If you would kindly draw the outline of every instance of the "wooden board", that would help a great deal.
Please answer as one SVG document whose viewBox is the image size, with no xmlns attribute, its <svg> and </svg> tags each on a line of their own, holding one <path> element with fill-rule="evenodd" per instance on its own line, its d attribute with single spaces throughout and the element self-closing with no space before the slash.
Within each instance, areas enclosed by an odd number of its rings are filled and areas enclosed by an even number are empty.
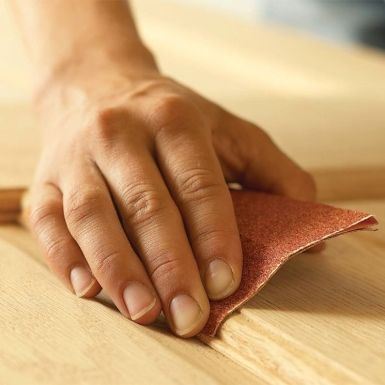
<svg viewBox="0 0 385 385">
<path fill-rule="evenodd" d="M 113 373 L 121 382 L 133 377 L 136 383 L 155 381 L 194 383 L 242 383 L 289 384 L 384 384 L 385 336 L 385 283 L 383 278 L 385 270 L 385 243 L 383 231 L 351 234 L 328 242 L 326 250 L 319 254 L 303 254 L 294 258 L 282 268 L 260 293 L 226 321 L 217 338 L 205 341 L 212 350 L 195 341 L 185 341 L 171 336 L 162 322 L 149 329 L 136 325 L 123 318 L 104 295 L 97 301 L 80 300 L 68 293 L 48 271 L 34 241 L 25 230 L 12 226 L 2 226 L 0 230 L 0 254 L 2 258 L 0 273 L 0 289 L 3 293 L 0 308 L 0 340 L 6 342 L 0 346 L 0 379 L 20 380 L 27 377 L 32 379 L 30 383 L 38 383 L 41 378 L 49 383 L 79 383 L 80 376 L 106 382 Z M 381 223 L 385 221 L 385 201 L 338 203 L 343 206 L 374 212 Z"/>
<path fill-rule="evenodd" d="M 256 377 L 212 349 L 195 340 L 186 341 L 172 336 L 162 323 L 150 328 L 145 328 L 127 320 L 113 307 L 107 302 L 80 300 L 63 288 L 46 267 L 31 258 L 31 254 L 39 255 L 36 246 L 25 231 L 14 227 L 1 227 L 0 246 L 1 263 L 0 268 L 0 289 L 1 293 L 0 312 L 0 384 L 7 384 L 107 384 L 233 384 L 238 381 L 242 383 L 260 383 Z M 28 246 L 28 253 L 23 249 Z"/>
</svg>

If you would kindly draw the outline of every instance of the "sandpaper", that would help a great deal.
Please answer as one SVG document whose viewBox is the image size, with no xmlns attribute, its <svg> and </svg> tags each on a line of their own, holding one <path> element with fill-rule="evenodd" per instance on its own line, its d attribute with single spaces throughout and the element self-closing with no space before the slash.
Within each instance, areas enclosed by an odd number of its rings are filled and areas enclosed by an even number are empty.
<svg viewBox="0 0 385 385">
<path fill-rule="evenodd" d="M 230 296 L 222 300 L 210 302 L 211 309 L 208 321 L 200 335 L 205 336 L 214 336 L 223 320 L 232 312 L 256 294 L 282 265 L 292 256 L 311 247 L 325 239 L 337 236 L 346 232 L 367 229 L 374 225 L 378 224 L 375 218 L 369 214 L 338 208 L 323 204 L 299 201 L 280 196 L 245 190 L 231 190 L 234 207 L 243 250 L 243 268 L 242 279 L 238 290 Z"/>
</svg>

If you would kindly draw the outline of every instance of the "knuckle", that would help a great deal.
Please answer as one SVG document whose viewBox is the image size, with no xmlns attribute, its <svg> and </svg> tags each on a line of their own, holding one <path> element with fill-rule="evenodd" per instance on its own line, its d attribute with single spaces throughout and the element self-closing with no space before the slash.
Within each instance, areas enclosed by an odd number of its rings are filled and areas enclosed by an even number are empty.
<svg viewBox="0 0 385 385">
<path fill-rule="evenodd" d="M 92 130 L 95 130 L 96 138 L 104 142 L 108 142 L 115 137 L 121 132 L 121 128 L 127 126 L 128 112 L 125 108 L 116 107 L 114 108 L 107 108 L 99 110 L 96 114 L 95 119 L 96 123 Z"/>
<path fill-rule="evenodd" d="M 179 186 L 179 190 L 180 198 L 184 201 L 199 201 L 209 199 L 216 197 L 221 193 L 222 187 L 221 183 L 217 182 L 215 176 L 213 172 L 207 169 L 201 168 L 196 168 L 187 170 L 181 173 L 177 181 L 177 185 Z"/>
<path fill-rule="evenodd" d="M 272 138 L 271 135 L 261 128 L 257 126 L 253 126 L 254 131 L 255 130 L 258 140 L 264 143 L 267 143 L 271 145 L 274 143 Z"/>
<path fill-rule="evenodd" d="M 148 225 L 155 219 L 164 213 L 166 209 L 165 205 L 160 193 L 152 185 L 141 182 L 129 185 L 124 188 L 121 195 L 125 209 L 125 220 L 132 225 L 140 226 Z"/>
<path fill-rule="evenodd" d="M 109 251 L 102 250 L 98 252 L 97 252 L 94 257 L 94 267 L 95 271 L 101 275 L 110 275 L 112 270 L 118 265 L 117 261 L 119 260 L 121 254 L 115 250 Z"/>
<path fill-rule="evenodd" d="M 196 249 L 196 252 L 202 260 L 208 260 L 214 256 L 233 259 L 237 255 L 241 254 L 237 245 L 240 244 L 239 234 L 229 229 L 224 229 L 214 225 L 210 225 L 199 229 L 195 234 L 191 236 L 191 242 Z"/>
<path fill-rule="evenodd" d="M 154 282 L 158 281 L 163 281 L 169 279 L 169 277 L 177 277 L 182 262 L 169 250 L 166 250 L 158 252 L 157 256 L 153 258 L 149 264 L 149 273 L 150 277 Z"/>
<path fill-rule="evenodd" d="M 45 241 L 45 246 L 46 250 L 47 260 L 51 262 L 54 262 L 61 258 L 65 252 L 68 246 L 68 240 L 62 237 L 58 237 L 56 238 L 52 238 Z"/>
<path fill-rule="evenodd" d="M 229 240 L 234 238 L 238 235 L 228 229 L 224 229 L 217 226 L 209 225 L 211 226 L 201 226 L 197 232 L 192 238 L 192 242 L 207 243 L 213 244 L 216 248 L 224 248 L 221 246 L 229 244 Z"/>
<path fill-rule="evenodd" d="M 60 212 L 61 208 L 60 202 L 50 201 L 44 201 L 31 206 L 29 214 L 29 221 L 32 227 L 35 231 L 39 232 L 39 228 L 41 230 L 43 223 L 49 221 L 57 216 L 56 215 Z"/>
<path fill-rule="evenodd" d="M 248 124 L 249 136 L 248 134 L 249 140 L 248 142 L 251 147 L 251 151 L 257 156 L 266 156 L 266 152 L 268 152 L 276 148 L 274 141 L 268 132 L 267 132 L 261 128 L 250 123 Z M 249 147 L 247 151 L 250 151 Z"/>
<path fill-rule="evenodd" d="M 191 104 L 184 96 L 175 94 L 169 94 L 159 99 L 155 104 L 152 110 L 151 119 L 155 127 L 159 130 L 166 130 L 168 131 L 180 128 L 186 118 L 186 115 L 191 115 Z"/>
<path fill-rule="evenodd" d="M 71 193 L 66 200 L 65 208 L 64 213 L 66 218 L 71 225 L 76 226 L 86 220 L 93 216 L 101 206 L 103 201 L 103 196 L 101 191 L 96 187 L 90 187 L 77 190 Z"/>
<path fill-rule="evenodd" d="M 245 132 L 248 138 L 251 139 L 259 141 L 265 141 L 270 142 L 272 141 L 271 137 L 268 132 L 267 133 L 264 129 L 257 125 L 251 122 L 242 120 L 243 121 L 239 121 L 239 124 Z"/>
<path fill-rule="evenodd" d="M 264 130 L 254 125 L 252 129 L 254 133 L 253 141 L 250 143 L 254 143 L 253 150 L 254 154 L 259 157 L 264 157 L 268 154 L 272 152 L 276 152 L 277 151 L 277 147 L 269 133 L 268 133 Z"/>
</svg>

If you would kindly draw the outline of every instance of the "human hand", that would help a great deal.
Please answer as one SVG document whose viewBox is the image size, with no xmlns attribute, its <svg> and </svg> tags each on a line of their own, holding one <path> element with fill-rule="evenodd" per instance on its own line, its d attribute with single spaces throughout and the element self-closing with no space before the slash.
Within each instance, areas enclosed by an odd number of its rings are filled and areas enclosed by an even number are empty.
<svg viewBox="0 0 385 385">
<path fill-rule="evenodd" d="M 83 85 L 82 80 L 58 82 L 41 98 L 38 104 L 44 134 L 43 149 L 31 193 L 30 224 L 44 252 L 49 266 L 69 289 L 83 297 L 94 297 L 103 287 L 122 313 L 141 325 L 154 322 L 162 309 L 174 333 L 186 337 L 197 334 L 206 323 L 209 313 L 209 300 L 221 299 L 233 293 L 239 285 L 242 271 L 242 251 L 231 199 L 226 182 L 239 182 L 243 187 L 276 193 L 303 200 L 315 200 L 315 188 L 312 178 L 278 149 L 262 129 L 233 115 L 187 88 L 166 77 L 156 75 L 133 81 L 112 73 Z"/>
</svg>

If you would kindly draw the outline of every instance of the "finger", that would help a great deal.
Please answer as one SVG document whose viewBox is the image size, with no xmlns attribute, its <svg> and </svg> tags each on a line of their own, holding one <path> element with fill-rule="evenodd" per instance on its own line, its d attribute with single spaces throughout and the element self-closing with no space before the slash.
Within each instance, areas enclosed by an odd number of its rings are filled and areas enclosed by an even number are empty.
<svg viewBox="0 0 385 385">
<path fill-rule="evenodd" d="M 209 303 L 200 279 L 199 271 L 186 235 L 180 214 L 167 189 L 149 150 L 133 139 L 125 141 L 112 141 L 114 148 L 113 152 L 122 155 L 114 157 L 98 152 L 98 163 L 106 179 L 124 223 L 127 235 L 144 263 L 163 304 L 163 311 L 175 333 L 181 336 L 187 337 L 197 334 L 203 327 L 207 320 L 209 312 Z"/>
<path fill-rule="evenodd" d="M 37 239 L 45 255 L 48 266 L 70 290 L 75 292 L 80 297 L 93 297 L 99 293 L 101 288 L 97 281 L 93 276 L 87 263 L 80 249 L 68 230 L 64 219 L 62 197 L 61 193 L 55 185 L 45 183 L 39 185 L 34 188 L 30 196 L 30 204 L 29 215 L 30 227 Z"/>
<path fill-rule="evenodd" d="M 160 302 L 143 266 L 133 250 L 124 233 L 107 187 L 100 173 L 92 163 L 84 161 L 73 166 L 66 174 L 65 180 L 59 181 L 63 192 L 64 212 L 66 222 L 70 232 L 80 247 L 93 273 L 101 285 L 107 292 L 121 312 L 136 322 L 146 324 L 154 321 L 159 314 L 161 309 Z"/>
<path fill-rule="evenodd" d="M 242 250 L 231 197 L 220 166 L 211 143 L 211 138 L 207 130 L 184 126 L 182 132 L 165 131 L 157 136 L 157 141 L 156 145 L 158 162 L 172 194 L 182 214 L 192 248 L 198 263 L 208 296 L 214 300 L 224 298 L 233 293 L 238 287 L 241 279 L 242 267 Z"/>
<path fill-rule="evenodd" d="M 225 112 L 225 118 L 221 121 L 219 134 L 214 135 L 214 144 L 224 170 L 227 180 L 238 182 L 245 187 L 288 196 L 295 199 L 310 201 L 314 201 L 316 197 L 316 190 L 314 181 L 310 174 L 303 170 L 278 148 L 267 134 L 256 126 Z"/>
</svg>

